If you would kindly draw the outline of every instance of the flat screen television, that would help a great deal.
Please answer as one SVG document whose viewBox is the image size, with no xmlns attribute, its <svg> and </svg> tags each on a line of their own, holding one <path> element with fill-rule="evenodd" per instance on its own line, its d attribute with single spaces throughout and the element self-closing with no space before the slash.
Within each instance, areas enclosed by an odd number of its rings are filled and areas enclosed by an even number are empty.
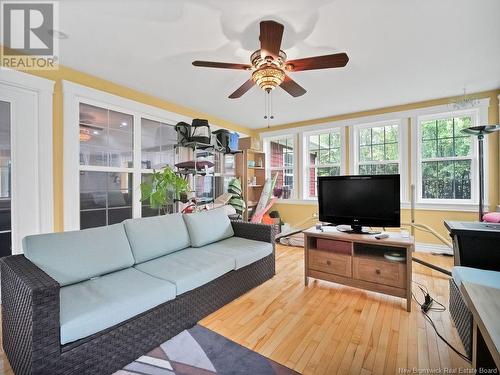
<svg viewBox="0 0 500 375">
<path fill-rule="evenodd" d="M 376 227 L 400 227 L 400 175 L 362 175 L 340 176 L 327 176 L 318 178 L 319 221 L 325 222 L 337 225 L 351 225 L 352 232 L 361 233 L 363 226 Z"/>
</svg>

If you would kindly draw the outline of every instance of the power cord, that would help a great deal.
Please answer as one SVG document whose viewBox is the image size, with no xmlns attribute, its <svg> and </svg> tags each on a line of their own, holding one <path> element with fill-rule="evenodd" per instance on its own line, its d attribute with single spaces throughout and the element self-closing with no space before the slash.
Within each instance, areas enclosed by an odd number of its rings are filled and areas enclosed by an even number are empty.
<svg viewBox="0 0 500 375">
<path fill-rule="evenodd" d="M 424 303 L 419 302 L 412 290 L 412 296 L 415 301 L 420 307 L 422 312 L 431 325 L 435 332 L 438 337 L 451 349 L 460 357 L 471 364 L 471 359 L 459 351 L 440 334 L 432 319 L 427 312 L 430 311 L 443 312 L 447 309 L 443 304 L 432 298 L 426 286 L 416 281 L 412 280 L 418 287 L 421 291 L 424 296 Z M 440 307 L 432 307 L 433 303 L 436 303 Z"/>
</svg>

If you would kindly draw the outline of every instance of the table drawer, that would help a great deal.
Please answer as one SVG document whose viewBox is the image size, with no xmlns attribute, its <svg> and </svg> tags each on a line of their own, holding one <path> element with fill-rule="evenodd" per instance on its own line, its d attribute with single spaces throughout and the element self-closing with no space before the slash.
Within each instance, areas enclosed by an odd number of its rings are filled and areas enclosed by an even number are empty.
<svg viewBox="0 0 500 375">
<path fill-rule="evenodd" d="M 349 242 L 319 238 L 317 238 L 316 243 L 316 248 L 320 250 L 330 251 L 336 253 L 348 255 L 352 255 L 352 244 Z"/>
<path fill-rule="evenodd" d="M 406 263 L 391 262 L 369 258 L 355 257 L 353 265 L 353 274 L 355 279 L 356 279 L 402 288 L 406 288 Z"/>
<path fill-rule="evenodd" d="M 329 251 L 317 250 L 310 250 L 308 258 L 308 268 L 314 270 L 347 277 L 351 277 L 352 273 L 351 267 L 352 257 L 348 255 L 333 253 Z"/>
</svg>

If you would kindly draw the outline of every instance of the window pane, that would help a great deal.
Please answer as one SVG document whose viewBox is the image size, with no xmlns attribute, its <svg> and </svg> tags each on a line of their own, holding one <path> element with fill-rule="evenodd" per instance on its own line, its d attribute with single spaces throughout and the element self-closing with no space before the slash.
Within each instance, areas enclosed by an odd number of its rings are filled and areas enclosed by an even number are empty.
<svg viewBox="0 0 500 375">
<path fill-rule="evenodd" d="M 453 156 L 469 156 L 471 152 L 471 138 L 469 137 L 458 137 L 454 139 L 455 143 L 455 155 Z"/>
<path fill-rule="evenodd" d="M 369 128 L 359 129 L 359 141 L 360 145 L 369 145 L 372 143 L 371 140 L 371 129 Z"/>
<path fill-rule="evenodd" d="M 113 224 L 132 217 L 132 173 L 106 172 L 80 171 L 80 219 L 81 228 L 87 228 Z"/>
<path fill-rule="evenodd" d="M 79 115 L 80 123 L 80 165 L 105 166 L 110 166 L 132 168 L 133 152 L 133 116 L 127 114 L 109 110 L 107 109 L 80 103 L 80 111 Z"/>
<path fill-rule="evenodd" d="M 292 138 L 285 138 L 278 140 L 274 140 L 270 142 L 270 147 L 271 155 L 270 164 L 271 168 L 282 168 L 284 167 L 293 168 L 294 162 L 294 146 Z"/>
<path fill-rule="evenodd" d="M 175 158 L 175 149 L 174 147 L 177 143 L 177 134 L 174 126 L 142 118 L 141 121 L 141 147 L 142 151 L 141 164 L 142 168 L 149 169 L 159 169 L 163 168 L 167 165 L 173 166 Z"/>
<path fill-rule="evenodd" d="M 437 141 L 435 140 L 426 140 L 422 141 L 422 157 L 425 158 L 433 158 L 437 156 Z"/>
<path fill-rule="evenodd" d="M 329 135 L 328 133 L 324 134 L 320 134 L 319 137 L 320 145 L 320 149 L 328 149 L 330 144 Z"/>
<path fill-rule="evenodd" d="M 397 160 L 399 159 L 399 155 L 398 144 L 394 143 L 390 144 L 386 144 L 385 147 L 385 160 Z"/>
<path fill-rule="evenodd" d="M 443 119 L 437 120 L 437 132 L 438 138 L 442 138 L 451 137 L 453 136 L 453 119 L 449 118 L 451 119 Z"/>
<path fill-rule="evenodd" d="M 426 121 L 421 124 L 422 128 L 422 139 L 426 140 L 431 139 L 436 139 L 437 137 L 436 125 L 436 121 Z"/>
<path fill-rule="evenodd" d="M 372 160 L 378 161 L 382 161 L 385 160 L 384 157 L 384 145 L 382 144 L 380 145 L 373 145 L 372 148 Z"/>
<path fill-rule="evenodd" d="M 453 139 L 451 138 L 441 138 L 443 139 L 438 139 L 438 149 L 437 156 L 440 157 L 450 157 L 454 156 L 453 147 Z"/>
<path fill-rule="evenodd" d="M 455 161 L 440 161 L 426 162 L 422 163 L 422 197 L 428 199 L 471 199 L 471 178 L 470 174 L 471 168 L 471 160 L 461 160 Z"/>
<path fill-rule="evenodd" d="M 395 161 L 399 160 L 399 126 L 395 124 L 393 125 L 377 126 L 363 129 L 359 129 L 359 134 L 360 144 L 358 149 L 359 161 L 362 165 L 358 165 L 358 174 L 375 174 L 398 173 L 399 168 L 397 163 L 389 163 L 389 161 Z M 365 164 L 370 161 L 382 162 L 383 163 Z"/>
<path fill-rule="evenodd" d="M 374 127 L 370 129 L 372 130 L 372 144 L 383 144 L 384 142 L 384 127 Z"/>
<path fill-rule="evenodd" d="M 281 195 L 281 199 L 288 199 L 293 197 L 294 182 L 293 169 L 285 169 L 278 171 L 273 171 L 272 173 L 273 179 L 277 173 L 277 179 L 274 193 L 280 195 Z"/>
<path fill-rule="evenodd" d="M 309 150 L 318 150 L 319 148 L 319 135 L 313 135 L 309 136 Z"/>
</svg>

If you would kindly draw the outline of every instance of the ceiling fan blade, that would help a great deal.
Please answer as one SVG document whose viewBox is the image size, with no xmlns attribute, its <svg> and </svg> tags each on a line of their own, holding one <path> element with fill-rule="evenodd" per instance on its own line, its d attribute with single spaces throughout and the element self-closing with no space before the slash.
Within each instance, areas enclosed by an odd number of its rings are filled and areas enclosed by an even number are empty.
<svg viewBox="0 0 500 375">
<path fill-rule="evenodd" d="M 294 97 L 298 97 L 304 95 L 307 91 L 301 86 L 293 80 L 288 76 L 285 76 L 285 80 L 281 83 L 280 87 L 288 93 Z"/>
<path fill-rule="evenodd" d="M 229 96 L 230 99 L 234 99 L 239 98 L 254 86 L 255 82 L 251 79 L 249 79 L 241 86 Z"/>
<path fill-rule="evenodd" d="M 346 53 L 338 53 L 335 54 L 320 56 L 311 57 L 287 61 L 287 69 L 294 71 L 298 71 L 311 70 L 331 68 L 343 67 L 348 63 L 349 59 Z"/>
<path fill-rule="evenodd" d="M 251 66 L 247 64 L 229 63 L 220 62 L 202 61 L 193 61 L 192 63 L 194 66 L 201 67 L 218 68 L 231 69 L 246 70 L 250 68 Z"/>
<path fill-rule="evenodd" d="M 261 21 L 260 24 L 260 37 L 259 37 L 261 44 L 261 57 L 264 58 L 268 56 L 271 56 L 276 59 L 279 55 L 284 28 L 283 25 L 274 21 Z"/>
</svg>

